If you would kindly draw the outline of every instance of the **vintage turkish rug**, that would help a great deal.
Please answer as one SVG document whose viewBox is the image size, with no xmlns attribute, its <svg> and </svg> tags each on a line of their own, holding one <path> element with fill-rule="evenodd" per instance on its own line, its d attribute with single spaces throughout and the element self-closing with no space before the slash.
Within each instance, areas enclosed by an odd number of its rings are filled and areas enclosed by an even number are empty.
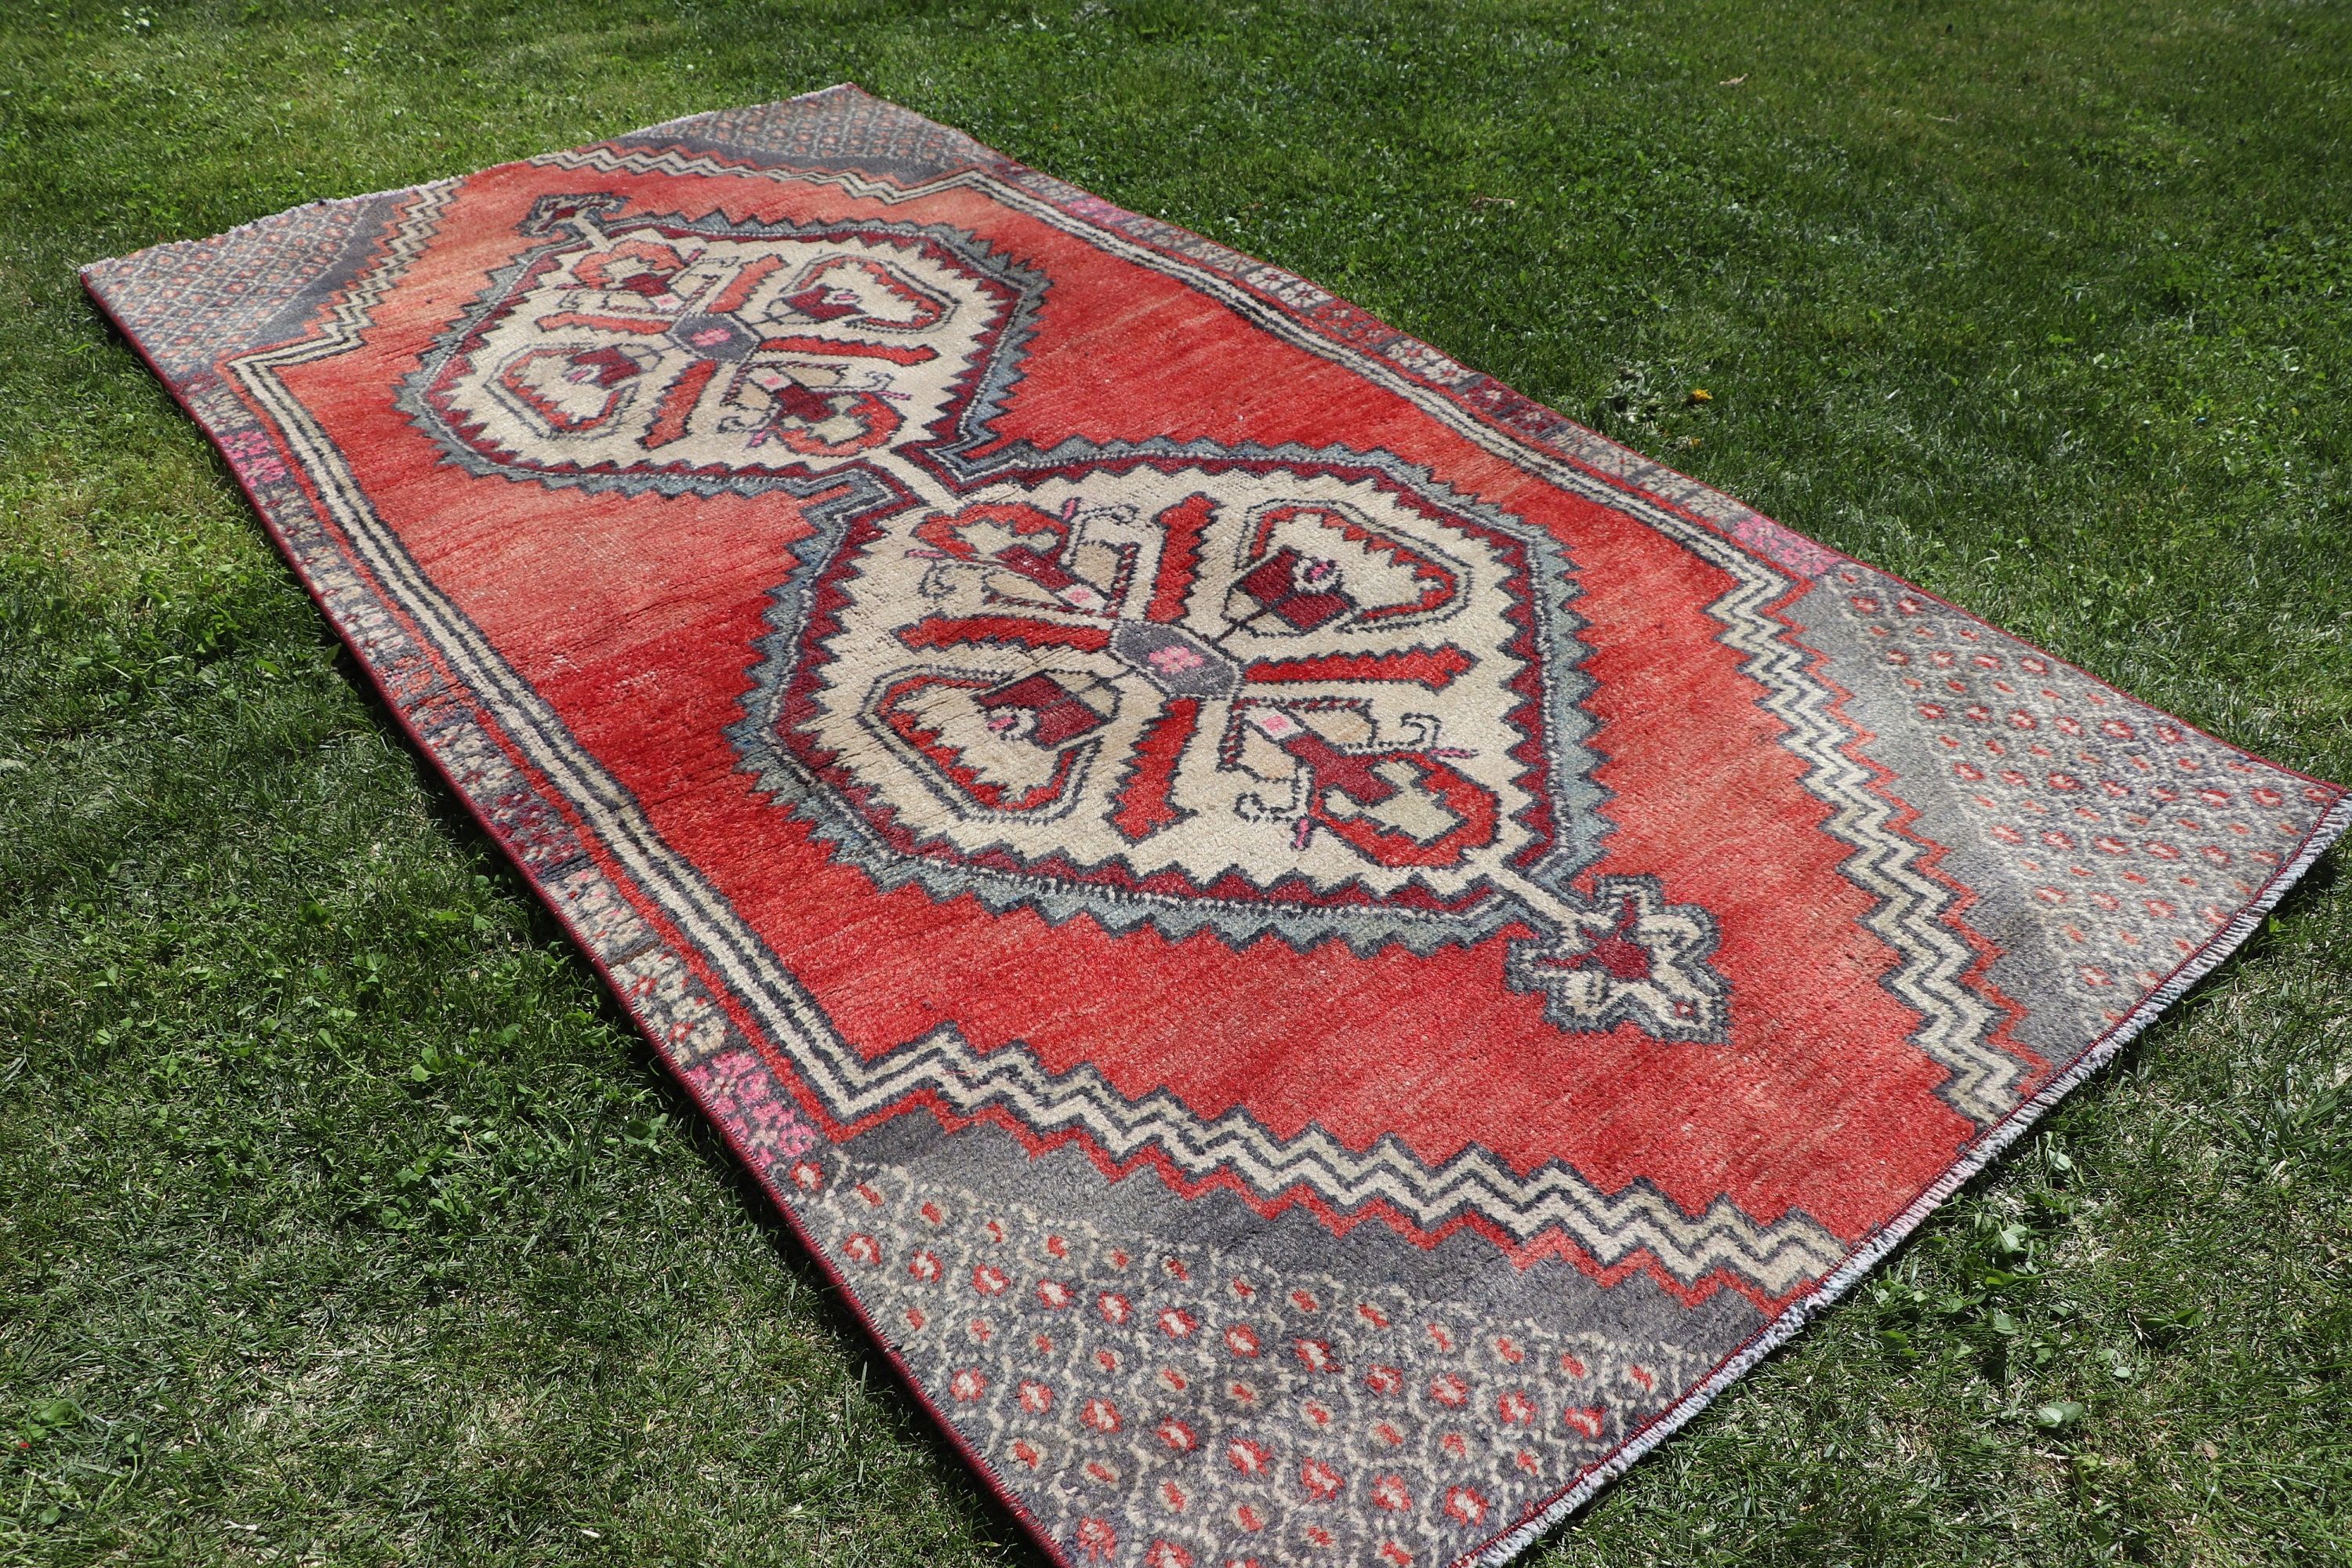
<svg viewBox="0 0 2352 1568">
<path fill-rule="evenodd" d="M 2352 815 L 2345 792 L 2206 736 L 1952 606 L 1584 430 L 1300 279 L 1029 169 L 847 86 L 391 193 L 323 204 L 88 268 L 87 287 L 216 443 L 288 556 L 414 738 L 545 898 L 973 1468 L 1060 1563 L 1155 1568 L 1501 1562 L 1598 1489 L 1856 1279 L 1966 1178 L 2240 942 Z"/>
</svg>

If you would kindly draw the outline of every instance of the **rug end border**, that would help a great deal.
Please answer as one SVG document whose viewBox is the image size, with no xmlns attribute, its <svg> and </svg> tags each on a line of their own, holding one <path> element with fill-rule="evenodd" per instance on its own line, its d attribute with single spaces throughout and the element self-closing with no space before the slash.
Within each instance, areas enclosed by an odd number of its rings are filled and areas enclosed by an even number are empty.
<svg viewBox="0 0 2352 1568">
<path fill-rule="evenodd" d="M 1837 1302 L 1916 1232 L 1957 1191 L 1983 1172 L 2084 1083 L 2099 1072 L 2189 991 L 2239 952 L 2275 908 L 2352 826 L 2352 793 L 2346 793 L 2321 816 L 2294 858 L 2212 939 L 2063 1071 L 1979 1139 L 1938 1181 L 1853 1252 L 1843 1263 L 1671 1407 L 1535 1514 L 1486 1545 L 1454 1560 L 1453 1568 L 1502 1568 L 1572 1515 Z"/>
</svg>

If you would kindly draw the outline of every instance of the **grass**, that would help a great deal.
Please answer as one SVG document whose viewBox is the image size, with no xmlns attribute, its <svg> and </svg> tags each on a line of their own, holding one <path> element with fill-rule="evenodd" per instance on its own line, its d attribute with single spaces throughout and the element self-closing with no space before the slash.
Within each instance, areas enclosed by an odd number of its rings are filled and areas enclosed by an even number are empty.
<svg viewBox="0 0 2352 1568">
<path fill-rule="evenodd" d="M 2352 520 L 2345 394 L 2352 382 L 2352 12 L 2283 0 L 2187 7 L 2116 0 L 1302 5 L 614 3 L 16 5 L 0 19 L 0 1563 L 1022 1563 L 1034 1556 L 934 1440 L 564 945 L 375 710 L 205 447 L 78 293 L 77 263 L 333 195 L 451 174 L 680 114 L 855 79 L 1062 176 L 1297 268 L 1452 353 L 1838 545 L 1916 579 L 2237 742 L 2322 774 L 2352 778 Z M 1843 1306 L 1541 1550 L 1544 1564 L 2352 1562 L 2352 893 L 2325 863 L 2237 959 Z"/>
</svg>

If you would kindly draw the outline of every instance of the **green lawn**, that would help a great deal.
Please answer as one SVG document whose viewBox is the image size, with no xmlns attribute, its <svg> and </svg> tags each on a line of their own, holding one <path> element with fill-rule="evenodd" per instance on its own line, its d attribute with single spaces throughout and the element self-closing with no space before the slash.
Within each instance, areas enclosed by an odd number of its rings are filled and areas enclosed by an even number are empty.
<svg viewBox="0 0 2352 1568">
<path fill-rule="evenodd" d="M 2312 772 L 2352 778 L 2352 10 L 2329 3 L 1843 5 L 1828 0 L 1345 5 L 534 3 L 493 18 L 426 4 L 15 5 L 0 15 L 0 1563 L 1032 1563 L 1034 1555 L 937 1442 L 572 953 L 368 697 L 205 446 L 80 296 L 76 264 L 327 196 L 393 186 L 848 77 L 1066 178 L 1300 270 L 1454 354 L 1837 545 L 1916 579 L 2232 740 Z M 1536 1555 L 1545 1564 L 2352 1562 L 2352 893 L 2326 862 L 2224 970 L 1864 1288 Z"/>
</svg>

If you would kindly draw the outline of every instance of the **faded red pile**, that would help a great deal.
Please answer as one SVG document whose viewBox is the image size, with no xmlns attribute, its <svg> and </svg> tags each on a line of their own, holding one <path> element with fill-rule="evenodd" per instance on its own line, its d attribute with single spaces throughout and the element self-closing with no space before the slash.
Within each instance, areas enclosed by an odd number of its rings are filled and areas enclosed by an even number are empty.
<svg viewBox="0 0 2352 1568">
<path fill-rule="evenodd" d="M 317 206 L 89 268 L 88 286 L 219 444 L 300 574 L 423 747 L 525 870 L 980 1470 L 1064 1562 L 1179 1568 L 1506 1557 L 1697 1408 L 2230 949 L 2347 819 L 2345 794 L 2204 736 L 1960 612 L 1582 430 L 1292 275 L 1095 198 L 846 87 L 781 105 L 703 116 L 450 182 Z"/>
</svg>

